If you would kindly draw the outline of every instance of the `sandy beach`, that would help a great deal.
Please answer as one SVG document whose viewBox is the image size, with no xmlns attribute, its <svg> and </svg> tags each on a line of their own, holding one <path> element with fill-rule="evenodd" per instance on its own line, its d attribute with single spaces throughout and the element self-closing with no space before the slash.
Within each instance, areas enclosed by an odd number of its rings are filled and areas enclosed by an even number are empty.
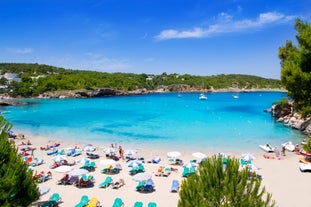
<svg viewBox="0 0 311 207">
<path fill-rule="evenodd" d="M 92 160 L 96 163 L 96 167 L 95 171 L 88 174 L 93 176 L 95 180 L 94 186 L 89 188 L 80 188 L 70 185 L 58 185 L 57 181 L 61 179 L 65 173 L 61 173 L 49 168 L 54 162 L 52 159 L 53 155 L 47 155 L 45 151 L 39 148 L 51 145 L 56 142 L 60 143 L 59 150 L 77 146 L 82 149 L 88 143 L 72 142 L 65 142 L 61 140 L 50 140 L 44 137 L 27 137 L 23 140 L 14 139 L 19 148 L 28 147 L 21 145 L 22 141 L 25 142 L 29 139 L 32 144 L 30 147 L 35 147 L 34 153 L 34 157 L 44 160 L 44 164 L 34 167 L 34 172 L 46 172 L 51 171 L 52 175 L 52 179 L 50 179 L 45 182 L 39 184 L 39 186 L 46 186 L 50 188 L 49 192 L 41 196 L 37 202 L 47 201 L 53 193 L 59 193 L 62 199 L 60 206 L 70 207 L 75 205 L 79 202 L 82 195 L 86 195 L 90 198 L 97 197 L 100 202 L 101 206 L 111 206 L 116 198 L 121 198 L 126 206 L 133 206 L 136 201 L 143 201 L 143 206 L 147 206 L 149 202 L 154 202 L 160 207 L 177 206 L 179 197 L 178 193 L 170 193 L 172 181 L 176 179 L 180 182 L 186 178 L 182 178 L 183 166 L 171 166 L 168 161 L 167 152 L 160 149 L 152 149 L 152 154 L 160 156 L 161 160 L 159 164 L 147 163 L 147 161 L 151 159 L 150 154 L 150 149 L 138 150 L 136 157 L 145 157 L 145 172 L 150 173 L 154 182 L 155 191 L 148 193 L 142 193 L 135 190 L 137 184 L 129 173 L 130 168 L 126 165 L 126 161 L 121 159 L 117 162 L 123 167 L 119 174 L 110 175 L 114 182 L 123 178 L 126 184 L 118 189 L 114 189 L 110 187 L 104 188 L 99 188 L 99 184 L 103 182 L 108 175 L 101 173 L 101 169 L 107 167 L 99 161 L 107 159 L 103 150 L 109 145 L 96 146 L 97 150 L 93 153 L 99 154 L 101 158 Z M 297 207 L 295 206 L 306 207 L 311 206 L 311 203 L 309 183 L 311 183 L 311 173 L 302 173 L 299 169 L 299 158 L 302 156 L 287 151 L 283 159 L 266 159 L 263 157 L 264 151 L 258 153 L 258 151 L 253 153 L 256 158 L 252 163 L 261 169 L 256 172 L 262 176 L 262 186 L 265 186 L 267 191 L 272 193 L 272 197 L 276 202 L 276 206 L 283 207 Z M 178 168 L 177 172 L 172 171 L 168 177 L 158 176 L 154 176 L 160 166 Z M 191 154 L 193 152 L 181 152 L 182 154 L 179 158 L 186 162 L 195 159 Z M 86 152 L 83 151 L 81 155 L 74 157 L 68 156 L 68 162 L 78 161 L 78 159 L 86 157 Z M 238 157 L 244 152 L 229 152 L 231 156 Z M 79 169 L 83 164 L 76 163 L 72 169 Z M 201 152 L 211 156 L 213 153 L 208 152 Z M 126 144 L 122 149 L 127 150 Z"/>
</svg>

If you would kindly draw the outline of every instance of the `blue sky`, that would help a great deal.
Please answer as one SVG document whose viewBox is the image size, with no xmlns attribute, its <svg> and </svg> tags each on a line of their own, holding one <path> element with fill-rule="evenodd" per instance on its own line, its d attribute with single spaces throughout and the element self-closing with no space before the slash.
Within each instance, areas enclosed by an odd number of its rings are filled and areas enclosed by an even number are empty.
<svg viewBox="0 0 311 207">
<path fill-rule="evenodd" d="M 0 0 L 0 62 L 21 63 L 38 63 L 73 69 L 93 70 L 107 72 L 122 72 L 155 74 L 170 73 L 201 75 L 234 74 L 247 74 L 270 78 L 280 79 L 280 61 L 278 57 L 278 48 L 284 45 L 287 39 L 295 41 L 294 21 L 298 17 L 305 21 L 310 22 L 311 16 L 311 0 L 285 0 L 281 1 L 265 0 L 129 0 Z"/>
</svg>

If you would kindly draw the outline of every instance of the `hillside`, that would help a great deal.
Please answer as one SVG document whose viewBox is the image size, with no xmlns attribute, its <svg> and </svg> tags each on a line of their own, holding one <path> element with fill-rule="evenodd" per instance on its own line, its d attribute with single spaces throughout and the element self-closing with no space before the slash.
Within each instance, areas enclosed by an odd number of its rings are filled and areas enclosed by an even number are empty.
<svg viewBox="0 0 311 207">
<path fill-rule="evenodd" d="M 66 91 L 92 91 L 102 89 L 118 91 L 123 91 L 119 93 L 134 93 L 137 91 L 154 91 L 158 90 L 167 91 L 195 91 L 230 90 L 245 90 L 274 89 L 272 90 L 282 89 L 280 80 L 268 79 L 256 76 L 236 74 L 209 76 L 196 76 L 188 74 L 170 74 L 162 73 L 161 75 L 147 74 L 121 73 L 111 73 L 91 71 L 81 70 L 75 70 L 60 68 L 52 66 L 39 64 L 31 64 L 1 63 L 0 66 L 1 75 L 0 84 L 2 86 L 1 93 L 9 93 L 10 96 L 17 97 L 35 97 L 46 93 Z M 21 81 L 14 81 L 4 78 L 3 74 L 15 74 Z M 118 93 L 113 93 L 109 95 L 114 95 Z"/>
</svg>

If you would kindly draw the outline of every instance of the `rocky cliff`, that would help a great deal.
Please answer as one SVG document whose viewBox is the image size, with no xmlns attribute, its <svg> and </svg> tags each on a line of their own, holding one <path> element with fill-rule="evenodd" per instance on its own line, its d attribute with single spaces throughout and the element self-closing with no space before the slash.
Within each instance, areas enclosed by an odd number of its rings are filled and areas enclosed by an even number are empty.
<svg viewBox="0 0 311 207">
<path fill-rule="evenodd" d="M 304 118 L 299 114 L 293 110 L 293 103 L 289 103 L 282 107 L 282 108 L 278 105 L 273 105 L 270 111 L 272 115 L 273 116 L 277 118 L 277 121 L 281 122 L 288 126 L 301 131 L 303 133 L 309 136 L 311 136 L 311 117 Z"/>
</svg>

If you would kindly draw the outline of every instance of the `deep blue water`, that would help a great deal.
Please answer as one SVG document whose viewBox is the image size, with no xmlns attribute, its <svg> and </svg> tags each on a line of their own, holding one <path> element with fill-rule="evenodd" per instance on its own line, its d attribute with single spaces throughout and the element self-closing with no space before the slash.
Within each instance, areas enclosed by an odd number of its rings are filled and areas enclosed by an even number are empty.
<svg viewBox="0 0 311 207">
<path fill-rule="evenodd" d="M 14 125 L 13 131 L 22 132 L 27 135 L 39 135 L 54 139 L 64 139 L 95 143 L 117 143 L 130 147 L 143 148 L 158 147 L 170 149 L 210 151 L 227 150 L 257 150 L 259 144 L 270 143 L 275 146 L 287 141 L 300 142 L 304 137 L 300 132 L 289 128 L 275 121 L 269 113 L 263 111 L 270 108 L 273 102 L 287 95 L 282 92 L 257 92 L 239 93 L 239 99 L 233 99 L 233 93 L 225 92 L 223 93 L 207 93 L 208 100 L 198 100 L 199 93 L 183 93 L 181 98 L 175 93 L 166 93 L 146 95 L 82 99 L 41 99 L 29 100 L 37 104 L 4 108 L 4 116 Z"/>
</svg>

